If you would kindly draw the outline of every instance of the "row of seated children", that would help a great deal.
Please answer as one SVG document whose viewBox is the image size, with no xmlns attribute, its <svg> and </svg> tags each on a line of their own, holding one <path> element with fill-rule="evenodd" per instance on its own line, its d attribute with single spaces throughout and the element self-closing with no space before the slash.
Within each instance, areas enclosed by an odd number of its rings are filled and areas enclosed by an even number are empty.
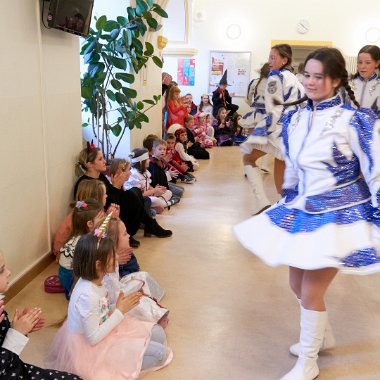
<svg viewBox="0 0 380 380">
<path fill-rule="evenodd" d="M 27 308 L 16 312 L 11 326 L 4 308 L 4 301 L 0 300 L 0 313 L 1 373 L 4 378 L 23 378 L 56 380 L 60 379 L 77 380 L 97 380 L 111 378 L 117 380 L 137 378 L 141 372 L 159 369 L 168 364 L 172 358 L 171 350 L 166 346 L 166 335 L 164 330 L 168 322 L 168 310 L 156 302 L 163 297 L 163 290 L 147 273 L 139 272 L 139 265 L 131 275 L 122 277 L 118 263 L 133 254 L 129 246 L 129 237 L 124 224 L 119 218 L 112 218 L 113 213 L 117 214 L 117 208 L 112 211 L 104 221 L 103 201 L 105 196 L 98 191 L 103 185 L 100 181 L 90 180 L 88 184 L 93 194 L 99 193 L 99 199 L 87 199 L 76 202 L 72 216 L 73 229 L 83 224 L 82 231 L 72 231 L 70 246 L 75 246 L 70 258 L 72 262 L 72 274 L 77 280 L 69 302 L 67 319 L 56 335 L 45 362 L 48 370 L 24 363 L 18 356 L 28 341 L 28 334 L 41 329 L 46 322 L 39 307 Z M 3 255 L 0 251 L 0 293 L 8 291 L 10 271 L 6 269 Z"/>
<path fill-rule="evenodd" d="M 83 163 L 86 167 L 85 177 L 76 183 L 75 195 L 80 198 L 75 204 L 72 212 L 68 215 L 54 241 L 54 246 L 59 264 L 59 276 L 65 288 L 66 295 L 70 300 L 67 320 L 57 335 L 46 362 L 52 370 L 45 370 L 22 362 L 18 356 L 28 339 L 24 335 L 42 328 L 45 322 L 40 308 L 26 308 L 20 312 L 15 313 L 12 329 L 2 303 L 0 304 L 1 342 L 1 374 L 9 378 L 17 376 L 25 378 L 46 379 L 82 379 L 95 380 L 107 378 L 123 379 L 136 378 L 141 371 L 158 369 L 171 361 L 171 351 L 166 346 L 166 338 L 164 330 L 168 322 L 167 315 L 168 311 L 156 302 L 163 297 L 163 291 L 150 275 L 139 271 L 140 267 L 130 245 L 129 235 L 124 224 L 117 216 L 123 212 L 123 206 L 115 203 L 108 204 L 109 219 L 114 214 L 113 233 L 111 228 L 106 233 L 106 227 L 101 230 L 97 228 L 104 217 L 109 184 L 104 176 L 94 176 L 93 166 L 100 169 L 104 160 L 100 152 L 93 149 L 87 149 L 82 152 L 87 156 Z M 118 287 L 114 285 L 107 289 L 102 281 L 111 275 L 117 278 Z M 10 272 L 4 269 L 0 275 L 4 277 L 2 293 L 6 291 Z M 115 178 L 123 180 L 120 172 L 111 169 L 112 185 L 116 185 Z M 0 254 L 1 267 L 5 267 L 2 254 Z M 69 371 L 75 375 L 60 371 Z M 115 167 L 120 168 L 119 161 Z M 124 165 L 122 172 L 126 172 Z"/>
<path fill-rule="evenodd" d="M 97 228 L 105 216 L 106 187 L 101 180 L 92 179 L 81 181 L 78 186 L 77 195 L 97 197 L 77 201 L 72 212 L 72 228 L 70 237 L 60 250 L 60 278 L 70 299 L 67 321 L 59 331 L 53 343 L 47 363 L 49 367 L 73 372 L 87 379 L 96 379 L 107 378 L 111 375 L 117 379 L 126 379 L 142 370 L 157 369 L 170 361 L 171 354 L 165 343 L 166 339 L 164 331 L 168 321 L 168 310 L 159 305 L 153 298 L 162 299 L 163 291 L 152 277 L 145 272 L 140 272 L 140 266 L 129 243 L 129 235 L 123 222 L 117 216 L 121 209 L 113 203 L 106 212 L 114 216 L 109 222 L 107 234 L 112 239 L 116 260 L 111 264 L 103 256 L 103 262 L 99 257 L 99 250 L 103 239 L 99 239 L 100 232 Z M 74 288 L 64 281 L 71 275 L 71 283 L 75 282 L 74 278 L 79 279 Z M 141 285 L 136 291 L 128 292 L 130 285 L 136 283 Z M 96 271 L 91 271 L 88 267 L 95 264 Z M 97 261 L 102 262 L 100 271 L 96 265 Z M 75 260 L 79 257 L 81 263 L 76 265 Z M 63 264 L 65 277 L 61 276 Z M 107 363 L 112 357 L 112 365 Z M 80 351 L 81 360 L 77 360 Z M 81 245 L 83 238 L 86 243 Z M 110 276 L 112 280 L 105 281 Z M 107 328 L 102 324 L 108 324 Z"/>
<path fill-rule="evenodd" d="M 124 224 L 119 218 L 112 218 L 113 212 L 98 222 L 96 220 L 99 214 L 92 218 L 88 216 L 103 207 L 101 203 L 95 200 L 87 199 L 76 203 L 73 215 L 73 224 L 76 224 L 76 216 L 81 214 L 83 220 L 90 219 L 91 223 L 86 223 L 90 232 L 77 236 L 72 259 L 72 274 L 77 280 L 70 296 L 67 319 L 57 333 L 50 348 L 46 363 L 50 368 L 72 372 L 86 379 L 95 380 L 108 378 L 121 379 L 137 378 L 141 371 L 157 369 L 169 363 L 172 355 L 170 350 L 166 345 L 166 335 L 164 330 L 168 322 L 168 310 L 158 304 L 154 297 L 162 298 L 163 292 L 153 278 L 145 272 L 140 272 L 137 259 L 132 273 L 123 276 L 124 272 L 119 263 L 123 261 L 130 261 L 133 254 L 129 245 L 129 237 Z"/>
</svg>

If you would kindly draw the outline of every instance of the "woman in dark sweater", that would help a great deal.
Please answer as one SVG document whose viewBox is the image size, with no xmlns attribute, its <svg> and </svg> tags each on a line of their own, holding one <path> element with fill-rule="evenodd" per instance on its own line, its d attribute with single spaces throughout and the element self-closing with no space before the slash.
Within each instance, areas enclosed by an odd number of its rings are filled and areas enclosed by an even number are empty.
<svg viewBox="0 0 380 380">
<path fill-rule="evenodd" d="M 106 162 L 100 149 L 89 145 L 80 152 L 76 166 L 76 175 L 82 174 L 78 179 L 74 188 L 74 195 L 76 194 L 79 183 L 85 179 L 97 179 L 103 182 L 106 187 L 107 197 L 106 208 L 112 203 L 120 205 L 120 219 L 125 223 L 128 233 L 131 237 L 131 246 L 135 247 L 139 246 L 139 242 L 133 238 L 142 224 L 144 224 L 144 236 L 168 237 L 172 235 L 172 231 L 163 229 L 156 221 L 148 215 L 144 206 L 144 202 L 141 190 L 136 188 L 129 190 L 124 190 L 123 185 L 130 174 L 130 163 L 123 159 L 113 159 L 110 170 L 111 183 L 104 174 L 106 171 Z"/>
</svg>

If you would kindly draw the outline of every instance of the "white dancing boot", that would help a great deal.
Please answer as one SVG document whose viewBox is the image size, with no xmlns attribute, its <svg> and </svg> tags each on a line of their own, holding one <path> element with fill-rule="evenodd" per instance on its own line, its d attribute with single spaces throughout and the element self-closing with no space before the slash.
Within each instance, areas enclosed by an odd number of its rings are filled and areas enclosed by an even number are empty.
<svg viewBox="0 0 380 380">
<path fill-rule="evenodd" d="M 254 199 L 254 209 L 253 213 L 254 215 L 258 214 L 268 208 L 271 204 L 266 195 L 264 190 L 262 178 L 260 173 L 260 169 L 257 167 L 253 167 L 250 165 L 244 165 L 244 171 L 251 186 L 253 191 Z"/>
<path fill-rule="evenodd" d="M 332 327 L 327 319 L 326 328 L 324 334 L 324 336 L 320 350 L 320 352 L 328 350 L 334 348 L 336 345 L 336 341 L 332 331 Z M 290 346 L 289 351 L 292 355 L 297 356 L 299 356 L 300 349 L 301 347 L 299 342 Z"/>
<path fill-rule="evenodd" d="M 319 369 L 317 363 L 318 355 L 323 339 L 327 321 L 327 311 L 321 312 L 304 309 L 301 305 L 301 322 L 300 345 L 300 350 L 298 359 L 293 369 L 279 380 L 314 380 L 319 374 Z"/>
<path fill-rule="evenodd" d="M 325 331 L 324 338 L 321 345 L 320 352 L 334 348 L 336 344 L 335 338 L 333 334 L 331 325 L 330 324 L 328 318 L 327 319 L 326 327 Z M 291 354 L 298 357 L 299 356 L 300 348 L 300 344 L 299 342 L 290 346 L 289 350 Z M 302 305 L 301 300 L 297 297 L 296 296 L 297 301 L 300 306 Z"/>
</svg>

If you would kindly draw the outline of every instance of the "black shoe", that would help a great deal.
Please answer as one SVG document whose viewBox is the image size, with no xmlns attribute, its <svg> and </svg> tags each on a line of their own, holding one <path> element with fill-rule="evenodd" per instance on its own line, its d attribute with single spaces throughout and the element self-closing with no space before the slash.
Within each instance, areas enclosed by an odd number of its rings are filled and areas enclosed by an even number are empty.
<svg viewBox="0 0 380 380">
<path fill-rule="evenodd" d="M 163 229 L 157 222 L 155 219 L 152 219 L 152 222 L 145 226 L 144 236 L 147 237 L 155 236 L 160 238 L 164 238 L 169 237 L 172 235 L 172 231 Z"/>
<path fill-rule="evenodd" d="M 140 246 L 140 242 L 131 236 L 129 238 L 129 243 L 132 248 L 138 248 Z"/>
</svg>

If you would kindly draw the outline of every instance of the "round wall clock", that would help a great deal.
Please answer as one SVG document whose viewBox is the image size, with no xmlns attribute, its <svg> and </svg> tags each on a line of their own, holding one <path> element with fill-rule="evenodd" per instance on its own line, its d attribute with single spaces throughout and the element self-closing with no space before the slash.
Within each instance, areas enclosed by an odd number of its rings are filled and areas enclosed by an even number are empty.
<svg viewBox="0 0 380 380">
<path fill-rule="evenodd" d="M 297 32 L 301 34 L 306 34 L 310 29 L 310 25 L 309 21 L 305 19 L 300 19 L 296 26 L 296 28 Z"/>
</svg>

